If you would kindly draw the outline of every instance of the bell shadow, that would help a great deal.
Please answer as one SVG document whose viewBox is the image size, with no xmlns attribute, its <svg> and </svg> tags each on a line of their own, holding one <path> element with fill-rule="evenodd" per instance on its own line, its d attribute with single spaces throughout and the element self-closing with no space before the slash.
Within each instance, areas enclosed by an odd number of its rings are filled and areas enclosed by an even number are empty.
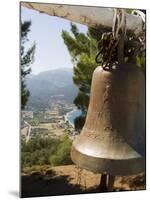
<svg viewBox="0 0 150 200">
<path fill-rule="evenodd" d="M 26 175 L 21 177 L 21 196 L 22 198 L 29 197 L 35 197 L 48 196 L 67 195 L 76 194 L 80 194 L 85 193 L 85 190 L 82 189 L 80 185 L 71 184 L 69 181 L 71 181 L 70 180 L 69 176 L 54 176 L 50 178 L 49 178 L 45 175 L 39 175 L 35 176 L 31 175 Z"/>
<path fill-rule="evenodd" d="M 73 184 L 70 182 L 72 178 L 70 176 L 66 175 L 58 175 L 53 172 L 54 171 L 49 170 L 46 174 L 44 174 L 40 172 L 35 172 L 29 175 L 22 175 L 21 178 L 21 197 L 25 198 L 26 197 L 36 197 L 49 196 L 68 195 L 83 194 L 98 193 L 109 192 L 106 190 L 107 191 L 102 191 L 98 186 L 87 188 L 81 187 L 81 185 L 77 184 Z M 140 175 L 133 178 L 131 182 L 129 177 L 123 179 L 122 182 L 124 183 L 128 182 L 131 187 L 132 185 L 132 189 L 118 188 L 114 188 L 113 192 L 129 191 L 138 190 L 142 190 L 145 188 L 143 186 L 145 182 L 145 177 L 144 175 Z M 12 191 L 10 193 L 17 197 L 19 196 L 17 192 Z M 137 189 L 136 189 L 137 186 L 141 186 L 142 187 Z"/>
<path fill-rule="evenodd" d="M 136 176 L 131 179 L 128 178 L 130 177 L 124 177 L 121 182 L 124 183 L 128 182 L 128 183 L 131 189 L 132 188 L 136 188 L 134 189 L 138 188 L 138 190 L 145 190 L 146 188 L 146 174 L 144 173 L 142 174 L 140 174 Z"/>
</svg>

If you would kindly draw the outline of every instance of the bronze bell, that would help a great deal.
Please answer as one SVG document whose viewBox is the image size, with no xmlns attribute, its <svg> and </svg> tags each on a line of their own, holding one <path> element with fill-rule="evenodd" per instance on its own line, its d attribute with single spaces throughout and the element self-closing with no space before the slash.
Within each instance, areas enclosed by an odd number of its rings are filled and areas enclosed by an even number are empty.
<svg viewBox="0 0 150 200">
<path fill-rule="evenodd" d="M 74 163 L 80 167 L 97 173 L 126 176 L 127 175 L 136 174 L 145 171 L 145 78 L 143 73 L 139 68 L 132 64 L 124 64 L 116 69 L 104 71 L 102 67 L 97 67 L 93 73 L 90 100 L 88 111 L 85 123 L 80 135 L 73 141 L 71 152 L 71 157 Z"/>
</svg>

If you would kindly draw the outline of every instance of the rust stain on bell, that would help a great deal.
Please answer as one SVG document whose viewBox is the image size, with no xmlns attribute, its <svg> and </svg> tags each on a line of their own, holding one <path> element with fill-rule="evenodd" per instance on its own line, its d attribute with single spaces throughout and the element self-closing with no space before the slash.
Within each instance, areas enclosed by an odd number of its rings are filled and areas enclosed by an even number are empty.
<svg viewBox="0 0 150 200">
<path fill-rule="evenodd" d="M 126 65 L 116 70 L 106 71 L 99 67 L 96 68 L 93 74 L 89 107 L 85 123 L 80 135 L 74 140 L 71 151 L 71 157 L 74 163 L 81 167 L 97 173 L 106 173 L 112 175 L 127 175 L 139 173 L 145 170 L 145 78 L 143 72 L 135 66 L 131 64 L 123 64 Z"/>
</svg>

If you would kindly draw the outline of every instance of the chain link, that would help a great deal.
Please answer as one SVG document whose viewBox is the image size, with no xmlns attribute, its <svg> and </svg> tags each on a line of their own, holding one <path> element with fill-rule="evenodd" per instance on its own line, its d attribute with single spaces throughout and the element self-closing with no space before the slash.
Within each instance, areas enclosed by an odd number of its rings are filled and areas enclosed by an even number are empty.
<svg viewBox="0 0 150 200">
<path fill-rule="evenodd" d="M 123 9 L 114 9 L 114 14 L 113 21 L 112 32 L 108 33 L 106 33 L 102 34 L 102 38 L 101 39 L 98 43 L 98 47 L 99 51 L 97 55 L 96 56 L 95 60 L 97 63 L 101 63 L 104 70 L 112 68 L 112 63 L 115 62 L 116 54 L 116 49 L 117 49 L 120 38 L 120 32 L 124 34 L 123 37 L 125 36 L 126 32 L 126 17 L 125 10 Z"/>
</svg>

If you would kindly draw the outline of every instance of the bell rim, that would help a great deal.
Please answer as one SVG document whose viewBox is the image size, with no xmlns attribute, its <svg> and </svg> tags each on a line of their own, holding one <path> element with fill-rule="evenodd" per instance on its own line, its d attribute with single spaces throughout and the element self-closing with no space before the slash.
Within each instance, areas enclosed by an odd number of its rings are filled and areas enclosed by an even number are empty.
<svg viewBox="0 0 150 200">
<path fill-rule="evenodd" d="M 133 159 L 142 158 L 142 155 L 138 152 L 130 145 L 126 142 L 126 140 L 121 136 L 119 139 L 119 134 L 117 133 L 116 140 L 114 140 L 113 144 L 110 149 L 109 143 L 111 142 L 108 139 L 110 138 L 108 134 L 102 132 L 101 135 L 103 138 L 105 135 L 105 139 L 107 139 L 105 142 L 99 138 L 99 139 L 96 140 L 89 137 L 90 141 L 90 143 L 87 143 L 86 138 L 87 138 L 87 134 L 89 131 L 84 132 L 84 128 L 83 127 L 81 134 L 73 141 L 72 146 L 74 146 L 78 151 L 79 152 L 90 157 L 94 157 L 97 159 L 99 158 L 108 159 L 108 154 L 110 160 L 126 160 Z M 102 148 L 102 144 L 105 144 L 105 147 Z M 82 144 L 80 144 L 80 142 L 82 139 Z M 107 148 L 107 151 L 104 150 Z M 116 145 L 120 144 L 119 145 L 119 146 Z M 96 147 L 97 145 L 97 149 Z M 115 148 L 115 152 L 114 150 Z M 118 150 L 119 148 L 119 152 Z M 112 153 L 113 151 L 113 155 Z M 91 147 L 93 148 L 90 148 Z"/>
<path fill-rule="evenodd" d="M 120 176 L 133 175 L 144 172 L 145 170 L 145 160 L 142 156 L 140 159 L 140 157 L 128 159 L 117 159 L 101 158 L 93 157 L 82 153 L 75 148 L 74 145 L 72 145 L 71 150 L 71 158 L 74 163 L 81 168 L 91 171 L 94 173 L 109 174 L 109 175 Z M 85 162 L 83 161 L 86 160 Z M 93 164 L 94 162 L 94 166 Z"/>
</svg>

